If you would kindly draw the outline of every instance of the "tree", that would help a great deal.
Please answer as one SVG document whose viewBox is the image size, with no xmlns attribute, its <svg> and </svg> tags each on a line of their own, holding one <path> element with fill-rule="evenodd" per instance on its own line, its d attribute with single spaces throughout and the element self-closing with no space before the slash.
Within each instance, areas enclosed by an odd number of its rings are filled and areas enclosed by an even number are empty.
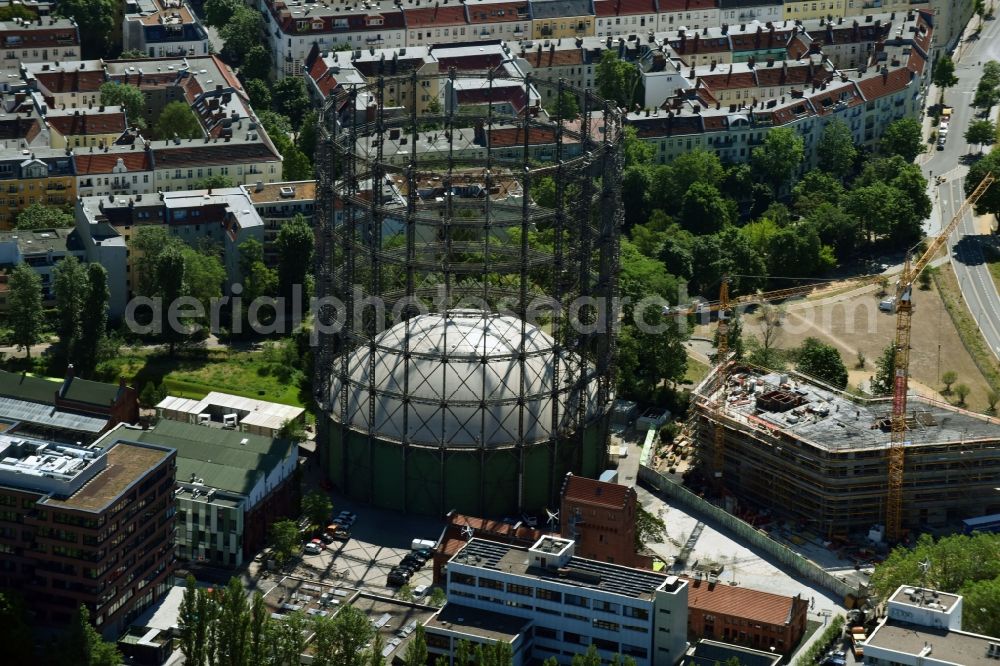
<svg viewBox="0 0 1000 666">
<path fill-rule="evenodd" d="M 256 110 L 261 110 L 269 108 L 272 100 L 269 85 L 262 80 L 255 78 L 251 78 L 244 83 L 244 88 L 248 96 L 251 106 Z"/>
<path fill-rule="evenodd" d="M 635 541 L 634 546 L 637 551 L 641 549 L 648 543 L 658 542 L 662 542 L 666 539 L 665 524 L 662 519 L 639 506 L 636 516 L 636 522 Z"/>
<path fill-rule="evenodd" d="M 311 523 L 322 527 L 329 521 L 332 515 L 333 507 L 332 501 L 328 495 L 324 493 L 316 491 L 312 491 L 303 497 L 302 502 L 302 510 Z"/>
<path fill-rule="evenodd" d="M 111 351 L 106 348 L 110 293 L 106 268 L 95 262 L 87 265 L 86 289 L 81 319 L 81 330 L 87 334 L 81 337 L 75 346 L 74 363 L 80 376 L 91 376 L 97 365 Z"/>
<path fill-rule="evenodd" d="M 631 108 L 637 86 L 640 79 L 640 73 L 636 66 L 619 58 L 616 51 L 611 49 L 606 49 L 602 53 L 600 60 L 596 67 L 595 78 L 599 94 L 606 100 L 626 109 Z"/>
<path fill-rule="evenodd" d="M 267 49 L 266 42 L 255 44 L 250 47 L 243 58 L 240 70 L 241 77 L 245 79 L 255 79 L 263 81 L 270 80 L 272 61 L 271 52 Z"/>
<path fill-rule="evenodd" d="M 38 343 L 42 337 L 43 315 L 42 292 L 42 284 L 40 276 L 24 263 L 20 263 L 9 273 L 8 286 L 8 321 L 12 331 L 12 339 L 17 348 L 26 350 L 27 358 L 31 358 L 31 346 Z"/>
<path fill-rule="evenodd" d="M 269 536 L 276 560 L 280 565 L 297 552 L 300 544 L 299 532 L 295 522 L 287 519 L 274 522 L 271 526 L 269 532 Z"/>
<path fill-rule="evenodd" d="M 267 639 L 272 648 L 272 658 L 268 663 L 284 666 L 292 666 L 301 663 L 301 656 L 305 649 L 306 638 L 304 634 L 309 626 L 305 617 L 302 612 L 293 612 L 284 616 L 280 622 L 272 622 L 268 624 L 269 629 Z"/>
<path fill-rule="evenodd" d="M 414 632 L 413 637 L 407 647 L 404 657 L 405 666 L 423 666 L 427 663 L 428 655 L 424 626 L 418 624 Z M 478 665 L 485 666 L 482 660 L 477 660 Z"/>
<path fill-rule="evenodd" d="M 202 17 L 206 25 L 216 28 L 222 28 L 230 17 L 234 14 L 243 3 L 239 0 L 205 0 L 202 13 Z"/>
<path fill-rule="evenodd" d="M 955 65 L 949 55 L 945 54 L 938 58 L 932 69 L 932 83 L 942 89 L 942 97 L 944 90 L 957 84 L 958 79 L 955 75 Z"/>
<path fill-rule="evenodd" d="M 937 539 L 925 533 L 920 536 L 912 548 L 900 546 L 892 550 L 884 561 L 875 567 L 871 580 L 870 590 L 883 600 L 901 585 L 916 585 L 948 593 L 960 593 L 966 596 L 963 618 L 963 627 L 975 631 L 973 626 L 966 627 L 967 614 L 970 621 L 976 614 L 968 609 L 982 607 L 975 603 L 971 603 L 968 595 L 976 595 L 978 586 L 984 583 L 983 592 L 996 590 L 988 584 L 1000 575 L 1000 558 L 995 557 L 1000 545 L 1000 535 L 976 532 L 970 535 L 958 534 Z M 921 562 L 931 562 L 925 573 L 921 566 Z"/>
<path fill-rule="evenodd" d="M 57 316 L 56 333 L 59 339 L 59 357 L 67 363 L 72 359 L 76 346 L 81 340 L 84 302 L 89 288 L 87 281 L 87 271 L 75 256 L 67 256 L 52 270 L 52 288 L 56 304 Z"/>
<path fill-rule="evenodd" d="M 988 407 L 986 411 L 989 413 L 995 413 L 997 404 L 1000 400 L 1000 393 L 994 390 L 989 390 L 985 395 Z"/>
<path fill-rule="evenodd" d="M 965 384 L 959 384 L 955 386 L 954 392 L 958 397 L 957 405 L 964 406 L 966 403 L 966 399 L 971 391 L 970 387 Z"/>
<path fill-rule="evenodd" d="M 166 389 L 162 383 L 154 383 L 151 379 L 145 383 L 139 394 L 139 403 L 142 408 L 152 409 L 168 396 Z"/>
<path fill-rule="evenodd" d="M 993 122 L 987 119 L 979 119 L 970 123 L 964 135 L 965 140 L 970 144 L 979 144 L 981 154 L 984 146 L 993 145 L 996 141 L 996 135 L 997 129 Z"/>
<path fill-rule="evenodd" d="M 572 660 L 572 666 L 602 666 L 602 661 L 595 644 L 590 644 L 586 652 L 587 653 L 575 655 Z"/>
<path fill-rule="evenodd" d="M 224 25 L 219 28 L 219 35 L 224 44 L 222 51 L 223 57 L 229 62 L 236 65 L 242 64 L 252 48 L 261 44 L 263 21 L 261 13 L 240 3 L 232 11 L 227 14 Z"/>
<path fill-rule="evenodd" d="M 293 126 L 299 126 L 306 112 L 312 107 L 305 86 L 303 77 L 285 77 L 272 87 L 272 99 L 275 110 L 289 119 Z"/>
<path fill-rule="evenodd" d="M 289 135 L 292 131 L 291 123 L 287 117 L 273 111 L 267 110 L 255 110 L 257 113 L 257 117 L 271 139 L 277 144 L 277 143 L 282 136 L 287 141 Z"/>
<path fill-rule="evenodd" d="M 146 107 L 146 100 L 141 90 L 136 86 L 112 81 L 108 81 L 100 86 L 100 101 L 103 106 L 119 106 L 124 109 L 129 125 L 133 127 L 145 128 L 146 124 L 143 114 Z"/>
<path fill-rule="evenodd" d="M 278 294 L 286 299 L 286 313 L 293 307 L 294 285 L 300 285 L 304 296 L 307 281 L 311 274 L 314 248 L 314 234 L 305 217 L 297 214 L 293 219 L 282 226 L 275 240 L 275 245 L 278 252 Z"/>
<path fill-rule="evenodd" d="M 317 645 L 316 649 L 317 661 L 313 661 L 320 666 L 365 666 L 369 659 L 365 649 L 376 633 L 370 621 L 364 613 L 353 606 L 345 606 L 331 620 L 323 618 L 315 623 Z"/>
<path fill-rule="evenodd" d="M 270 612 L 264 602 L 263 595 L 259 592 L 255 592 L 252 599 L 249 615 L 249 640 L 247 654 L 247 666 L 253 666 L 257 664 L 266 664 L 268 660 L 268 649 L 266 638 L 268 624 L 273 621 L 270 617 Z"/>
<path fill-rule="evenodd" d="M 892 122 L 886 128 L 880 140 L 879 147 L 883 155 L 899 155 L 909 162 L 913 162 L 919 154 L 923 153 L 925 148 L 922 138 L 922 129 L 920 124 L 917 120 L 910 118 L 903 118 Z"/>
<path fill-rule="evenodd" d="M 992 151 L 972 164 L 964 182 L 965 193 L 967 197 L 980 183 L 987 173 L 1000 174 L 1000 151 Z M 987 189 L 975 205 L 975 211 L 978 216 L 989 213 L 995 215 L 1000 214 L 1000 186 L 995 181 Z"/>
<path fill-rule="evenodd" d="M 447 601 L 447 596 L 443 589 L 439 587 L 434 587 L 431 591 L 429 599 L 429 604 L 433 606 L 442 607 Z"/>
<path fill-rule="evenodd" d="M 137 59 L 146 58 L 147 54 L 143 50 L 139 49 L 125 49 L 119 56 L 120 59 Z"/>
<path fill-rule="evenodd" d="M 841 120 L 834 120 L 825 126 L 820 140 L 816 148 L 819 168 L 842 180 L 852 169 L 857 156 L 853 135 L 849 126 Z"/>
<path fill-rule="evenodd" d="M 720 230 L 732 222 L 728 200 L 724 199 L 718 189 L 714 185 L 699 181 L 691 185 L 681 199 L 681 209 L 679 220 L 684 228 L 696 234 L 714 233 Z"/>
<path fill-rule="evenodd" d="M 876 374 L 870 378 L 870 391 L 873 396 L 884 396 L 892 394 L 894 387 L 895 364 L 896 348 L 894 343 L 884 349 L 880 357 L 876 362 Z"/>
<path fill-rule="evenodd" d="M 513 657 L 510 644 L 504 642 L 497 641 L 485 644 L 481 643 L 477 644 L 475 650 L 475 664 L 478 666 L 509 666 L 512 662 Z"/>
<path fill-rule="evenodd" d="M 114 643 L 106 642 L 90 623 L 90 616 L 88 608 L 81 604 L 73 615 L 68 629 L 54 645 L 55 655 L 54 663 L 71 664 L 78 666 L 117 666 L 122 663 L 122 657 Z"/>
<path fill-rule="evenodd" d="M 565 121 L 574 120 L 580 115 L 580 108 L 576 94 L 570 90 L 563 90 L 558 96 L 554 106 L 552 115 L 556 118 L 560 118 Z"/>
<path fill-rule="evenodd" d="M 240 579 L 234 576 L 230 580 L 226 588 L 217 592 L 221 597 L 220 611 L 218 618 L 219 644 L 218 663 L 222 666 L 244 666 L 247 662 L 250 639 L 249 631 L 250 625 L 249 607 L 243 585 Z"/>
<path fill-rule="evenodd" d="M 369 658 L 365 666 L 385 666 L 385 659 L 382 655 L 385 645 L 384 640 L 380 632 L 376 631 L 372 642 L 372 646 L 368 654 Z"/>
<path fill-rule="evenodd" d="M 231 188 L 236 186 L 235 182 L 232 178 L 220 174 L 216 174 L 201 179 L 195 182 L 191 189 L 197 190 L 206 189 Z"/>
<path fill-rule="evenodd" d="M 174 356 L 176 344 L 186 338 L 187 332 L 181 327 L 173 326 L 170 320 L 171 304 L 177 302 L 179 298 L 186 295 L 185 263 L 183 254 L 176 246 L 172 245 L 164 249 L 156 259 L 155 269 L 157 290 L 156 294 L 161 300 L 159 325 L 161 339 L 165 341 L 168 345 L 170 357 Z"/>
<path fill-rule="evenodd" d="M 951 393 L 951 386 L 957 381 L 958 377 L 956 371 L 948 370 L 942 374 L 941 379 L 942 383 L 946 386 L 942 392 L 947 395 Z"/>
<path fill-rule="evenodd" d="M 839 352 L 835 347 L 824 343 L 814 337 L 808 337 L 802 344 L 797 353 L 797 368 L 800 372 L 816 378 L 842 390 L 847 387 L 848 379 L 848 372 Z"/>
<path fill-rule="evenodd" d="M 778 127 L 768 132 L 762 145 L 753 149 L 751 156 L 751 164 L 756 172 L 760 173 L 769 183 L 775 193 L 779 193 L 787 182 L 798 169 L 804 157 L 804 142 L 802 138 L 793 128 Z"/>
<path fill-rule="evenodd" d="M 824 171 L 817 169 L 812 169 L 805 174 L 795 185 L 792 190 L 795 211 L 802 215 L 807 215 L 821 205 L 825 203 L 835 205 L 839 204 L 844 194 L 844 187 L 839 179 Z"/>
<path fill-rule="evenodd" d="M 60 228 L 73 226 L 75 217 L 59 208 L 38 203 L 32 203 L 20 212 L 15 223 L 15 228 L 21 230 L 30 230 Z"/>
<path fill-rule="evenodd" d="M 282 167 L 282 178 L 287 181 L 295 181 L 312 180 L 314 177 L 314 171 L 312 163 L 309 157 L 289 142 L 288 146 L 282 154 L 283 158 Z"/>
<path fill-rule="evenodd" d="M 121 28 L 115 21 L 117 5 L 116 0 L 60 0 L 54 11 L 59 16 L 75 19 L 78 26 L 81 44 L 81 54 L 84 59 L 97 59 L 107 57 L 111 49 L 112 34 Z"/>
<path fill-rule="evenodd" d="M 318 116 L 315 110 L 309 110 L 304 116 L 295 140 L 295 145 L 311 162 L 315 156 L 318 127 Z"/>
<path fill-rule="evenodd" d="M 188 105 L 184 102 L 174 101 L 165 106 L 155 124 L 154 131 L 157 137 L 164 140 L 176 137 L 183 139 L 201 138 L 204 134 L 201 125 L 197 117 Z"/>
<path fill-rule="evenodd" d="M 202 666 L 205 661 L 205 648 L 206 618 L 199 608 L 199 602 L 204 603 L 199 594 L 195 578 L 189 574 L 186 579 L 186 587 L 179 610 L 177 623 L 180 635 L 180 648 L 186 663 L 192 666 Z M 148 382 L 146 386 L 152 386 L 152 382 Z"/>
<path fill-rule="evenodd" d="M 0 645 L 3 645 L 5 661 L 12 664 L 24 664 L 35 663 L 32 632 L 22 598 L 15 592 L 7 591 L 0 594 Z"/>
<path fill-rule="evenodd" d="M 986 112 L 1000 101 L 1000 91 L 995 84 L 988 80 L 984 77 L 980 82 L 975 92 L 973 100 L 973 106 L 983 109 Z"/>
</svg>

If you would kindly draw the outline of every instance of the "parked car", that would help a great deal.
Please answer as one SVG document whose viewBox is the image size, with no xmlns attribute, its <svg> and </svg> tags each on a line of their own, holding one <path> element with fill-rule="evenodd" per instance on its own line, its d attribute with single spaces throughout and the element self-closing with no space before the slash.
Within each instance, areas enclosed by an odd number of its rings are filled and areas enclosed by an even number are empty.
<svg viewBox="0 0 1000 666">
<path fill-rule="evenodd" d="M 426 585 L 419 585 L 413 589 L 413 598 L 418 599 L 423 598 L 427 593 L 430 588 Z"/>
<path fill-rule="evenodd" d="M 410 577 L 395 570 L 391 570 L 387 577 L 387 585 L 398 587 L 407 583 Z"/>
<path fill-rule="evenodd" d="M 323 549 L 322 544 L 318 544 L 311 542 L 306 544 L 304 548 L 304 552 L 308 555 L 317 555 L 321 553 Z"/>
<path fill-rule="evenodd" d="M 888 312 L 891 313 L 895 311 L 896 296 L 890 296 L 882 299 L 879 304 L 879 309 L 884 312 Z"/>
<path fill-rule="evenodd" d="M 412 552 L 419 557 L 422 557 L 426 561 L 433 557 L 433 550 L 429 548 L 421 548 Z"/>
</svg>

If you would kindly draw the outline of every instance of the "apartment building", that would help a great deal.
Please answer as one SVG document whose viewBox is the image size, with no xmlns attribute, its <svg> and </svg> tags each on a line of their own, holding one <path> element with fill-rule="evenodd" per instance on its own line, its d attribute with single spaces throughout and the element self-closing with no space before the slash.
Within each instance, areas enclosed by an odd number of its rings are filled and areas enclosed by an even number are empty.
<svg viewBox="0 0 1000 666">
<path fill-rule="evenodd" d="M 126 0 L 126 6 L 122 29 L 124 50 L 137 50 L 146 53 L 151 57 L 203 56 L 209 54 L 209 39 L 206 30 L 184 0 Z"/>
<path fill-rule="evenodd" d="M 782 21 L 783 17 L 783 7 L 784 3 L 780 0 L 719 0 L 720 20 L 730 25 L 757 21 L 761 23 Z"/>
<path fill-rule="evenodd" d="M 531 642 L 523 648 L 529 659 L 542 660 L 555 656 L 560 664 L 569 664 L 573 655 L 595 645 L 605 661 L 615 653 L 630 657 L 640 666 L 678 663 L 684 655 L 687 645 L 686 638 L 688 583 L 674 576 L 576 557 L 572 540 L 544 535 L 531 546 L 525 547 L 473 538 L 448 562 L 448 602 L 530 621 Z M 428 650 L 433 654 L 446 654 L 454 639 L 428 626 Z"/>
<path fill-rule="evenodd" d="M 283 225 L 298 215 L 302 216 L 312 225 L 315 202 L 316 181 L 295 181 L 265 184 L 261 182 L 253 186 L 242 186 L 252 202 L 263 223 L 264 262 L 270 266 L 276 266 L 279 259 L 275 241 Z"/>
<path fill-rule="evenodd" d="M 43 301 L 47 307 L 55 306 L 55 296 L 53 292 L 52 271 L 57 264 L 69 255 L 80 259 L 84 257 L 83 249 L 75 229 L 57 229 L 47 229 L 0 231 L 0 270 L 9 270 L 21 263 L 27 264 L 41 279 Z M 7 293 L 6 274 L 0 278 L 0 309 L 7 310 Z"/>
<path fill-rule="evenodd" d="M 871 666 L 894 664 L 902 666 L 935 666 L 949 664 L 961 664 L 965 666 L 988 666 L 1000 659 L 1000 638 L 976 634 L 962 630 L 962 618 L 989 611 L 984 608 L 969 607 L 963 604 L 963 597 L 913 585 L 901 585 L 889 599 L 885 616 L 863 644 L 864 664 Z"/>
<path fill-rule="evenodd" d="M 595 28 L 595 15 L 593 0 L 531 0 L 530 7 L 532 22 L 531 39 L 571 38 L 593 36 Z"/>
<path fill-rule="evenodd" d="M 73 201 L 76 193 L 75 165 L 70 154 L 63 150 L 39 148 L 34 150 L 6 151 L 0 154 L 0 229 L 11 229 L 19 212 L 33 203 L 61 206 Z"/>
<path fill-rule="evenodd" d="M 296 442 L 204 425 L 198 425 L 163 419 L 150 429 L 139 430 L 122 426 L 108 433 L 94 445 L 102 450 L 112 450 L 122 442 L 134 442 L 176 450 L 176 491 L 172 493 L 176 508 L 176 546 L 178 558 L 229 567 L 239 567 L 266 543 L 268 526 L 275 521 L 295 514 L 299 503 L 299 490 L 296 474 L 298 446 Z"/>
<path fill-rule="evenodd" d="M 173 565 L 175 451 L 170 448 L 122 440 L 101 451 L 0 432 L 0 584 L 0 588 L 19 592 L 38 626 L 65 627 L 80 604 L 87 606 L 94 624 L 106 637 L 115 638 L 145 609 L 163 597 L 171 585 Z"/>
<path fill-rule="evenodd" d="M 110 292 L 109 313 L 114 320 L 121 317 L 137 280 L 138 253 L 132 250 L 130 242 L 139 227 L 157 225 L 192 245 L 207 241 L 222 247 L 222 258 L 227 277 L 226 288 L 243 280 L 239 268 L 239 245 L 250 237 L 263 243 L 263 223 L 246 192 L 239 187 L 210 190 L 188 190 L 150 195 L 85 197 L 78 199 L 75 210 L 76 226 L 88 261 L 98 261 L 107 269 Z M 103 251 L 106 243 L 116 237 L 121 239 L 110 244 L 112 248 L 124 247 L 125 251 Z"/>
<path fill-rule="evenodd" d="M 61 60 L 77 60 L 81 57 L 79 31 L 77 25 L 72 19 L 40 17 L 32 21 L 16 18 L 0 23 L 0 68 L 16 75 L 22 63 L 37 63 Z"/>
<path fill-rule="evenodd" d="M 125 132 L 128 126 L 124 110 L 119 106 L 89 106 L 85 108 L 65 109 L 48 109 L 45 115 L 45 120 L 50 132 L 50 147 L 55 148 L 70 148 L 77 149 L 90 147 L 102 149 L 115 143 Z"/>
<path fill-rule="evenodd" d="M 21 63 L 21 78 L 26 82 L 28 89 L 39 93 L 48 107 L 52 109 L 66 109 L 89 108 L 100 105 L 100 87 L 105 82 L 104 63 L 100 60 L 80 60 L 56 59 L 50 62 L 32 63 Z"/>
</svg>

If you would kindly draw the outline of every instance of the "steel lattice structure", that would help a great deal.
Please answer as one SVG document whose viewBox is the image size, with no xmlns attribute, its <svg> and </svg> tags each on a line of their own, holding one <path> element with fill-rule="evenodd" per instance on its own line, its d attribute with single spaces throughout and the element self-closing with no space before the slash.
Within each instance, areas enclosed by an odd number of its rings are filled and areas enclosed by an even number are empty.
<svg viewBox="0 0 1000 666">
<path fill-rule="evenodd" d="M 454 508 L 487 516 L 552 507 L 566 472 L 597 474 L 605 462 L 608 414 L 613 395 L 622 166 L 622 129 L 620 113 L 595 95 L 564 84 L 502 77 L 493 72 L 445 74 L 382 76 L 367 85 L 337 91 L 323 104 L 318 155 L 316 296 L 337 303 L 318 308 L 320 322 L 342 321 L 337 331 L 321 334 L 316 352 L 316 395 L 330 418 L 321 420 L 324 464 L 335 484 L 352 497 L 394 509 L 439 514 Z M 537 102 L 548 87 L 558 103 L 546 113 Z"/>
</svg>

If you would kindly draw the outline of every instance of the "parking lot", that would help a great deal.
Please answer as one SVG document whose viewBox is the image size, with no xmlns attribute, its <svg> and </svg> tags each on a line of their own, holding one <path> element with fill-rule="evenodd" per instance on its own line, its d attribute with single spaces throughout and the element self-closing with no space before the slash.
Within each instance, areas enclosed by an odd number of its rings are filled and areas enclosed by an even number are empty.
<svg viewBox="0 0 1000 666">
<path fill-rule="evenodd" d="M 303 554 L 282 568 L 282 572 L 307 580 L 313 580 L 351 587 L 377 594 L 393 596 L 398 588 L 387 585 L 389 571 L 411 552 L 410 546 L 413 539 L 436 540 L 444 526 L 444 521 L 386 511 L 352 503 L 334 495 L 335 514 L 343 510 L 354 512 L 357 516 L 348 541 L 334 541 L 316 555 Z M 276 574 L 261 574 L 261 563 L 253 562 L 250 566 L 249 577 L 264 594 L 276 584 Z M 430 586 L 432 581 L 432 569 L 430 561 L 413 574 L 408 583 L 412 589 L 422 585 Z"/>
</svg>

